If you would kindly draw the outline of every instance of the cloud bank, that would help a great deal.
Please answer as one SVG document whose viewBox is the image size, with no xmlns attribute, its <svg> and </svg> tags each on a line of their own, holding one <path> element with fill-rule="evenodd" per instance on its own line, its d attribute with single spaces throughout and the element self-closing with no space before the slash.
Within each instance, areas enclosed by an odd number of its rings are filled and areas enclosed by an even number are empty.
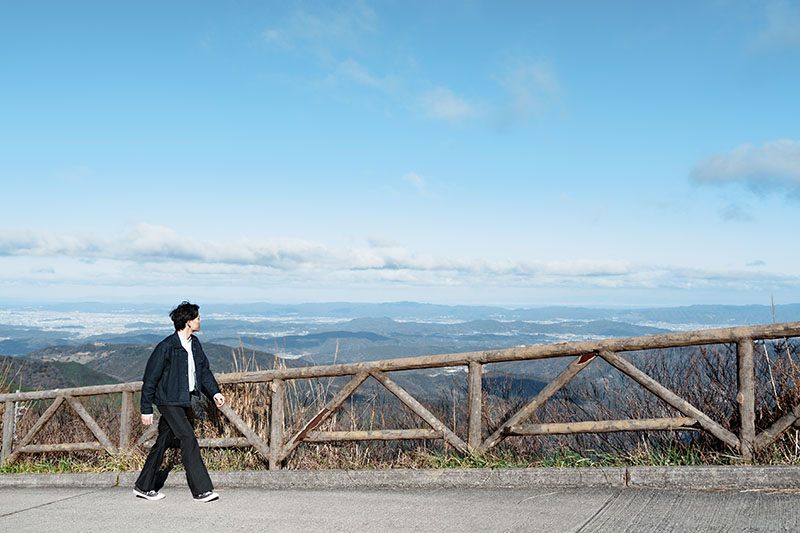
<svg viewBox="0 0 800 533">
<path fill-rule="evenodd" d="M 479 258 L 442 257 L 411 251 L 391 241 L 372 236 L 363 247 L 331 247 L 324 244 L 289 238 L 251 239 L 244 238 L 227 241 L 188 238 L 167 227 L 138 223 L 120 238 L 111 240 L 89 235 L 77 235 L 29 229 L 2 231 L 0 239 L 0 262 L 34 260 L 59 262 L 70 261 L 87 266 L 72 269 L 75 278 L 85 277 L 85 282 L 134 273 L 150 284 L 150 277 L 187 275 L 201 281 L 224 278 L 232 284 L 244 285 L 255 277 L 264 280 L 297 284 L 339 283 L 354 287 L 375 284 L 399 284 L 436 287 L 533 287 L 579 289 L 707 289 L 712 288 L 757 289 L 766 284 L 773 286 L 800 287 L 800 277 L 749 270 L 739 272 L 705 270 L 663 265 L 645 265 L 613 260 L 527 261 L 496 261 Z M 13 274 L 8 270 L 0 277 L 8 281 Z M 45 268 L 41 274 L 54 275 L 53 269 Z"/>
<path fill-rule="evenodd" d="M 800 140 L 781 139 L 758 146 L 743 144 L 727 152 L 714 155 L 703 160 L 694 168 L 691 174 L 692 179 L 697 182 L 716 184 L 731 182 L 742 182 L 756 189 L 788 189 L 800 194 Z"/>
</svg>

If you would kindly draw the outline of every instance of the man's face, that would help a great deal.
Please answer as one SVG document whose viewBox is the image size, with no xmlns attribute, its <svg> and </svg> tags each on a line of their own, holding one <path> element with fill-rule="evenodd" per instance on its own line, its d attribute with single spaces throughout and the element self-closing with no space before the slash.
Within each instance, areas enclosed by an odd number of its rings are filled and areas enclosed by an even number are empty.
<svg viewBox="0 0 800 533">
<path fill-rule="evenodd" d="M 195 319 L 194 319 L 187 322 L 187 326 L 190 328 L 193 333 L 199 331 L 200 329 L 201 324 L 201 320 L 199 314 L 198 315 Z"/>
</svg>

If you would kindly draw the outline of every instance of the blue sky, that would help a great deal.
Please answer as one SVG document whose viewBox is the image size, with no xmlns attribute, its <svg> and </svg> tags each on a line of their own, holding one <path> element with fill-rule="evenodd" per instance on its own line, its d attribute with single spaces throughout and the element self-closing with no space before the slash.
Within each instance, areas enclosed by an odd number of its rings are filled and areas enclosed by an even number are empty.
<svg viewBox="0 0 800 533">
<path fill-rule="evenodd" d="M 550 2 L 386 2 L 0 2 L 0 299 L 70 300 L 367 301 L 412 300 L 439 303 L 527 305 L 681 305 L 699 303 L 784 303 L 800 301 L 800 260 L 795 233 L 800 223 L 800 1 Z"/>
</svg>

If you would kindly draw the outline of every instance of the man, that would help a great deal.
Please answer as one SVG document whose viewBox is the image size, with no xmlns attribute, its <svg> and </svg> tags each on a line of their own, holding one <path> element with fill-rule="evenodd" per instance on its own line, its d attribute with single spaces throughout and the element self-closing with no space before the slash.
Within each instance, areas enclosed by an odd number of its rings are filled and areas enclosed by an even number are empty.
<svg viewBox="0 0 800 533">
<path fill-rule="evenodd" d="M 161 416 L 158 426 L 158 437 L 147 458 L 133 491 L 137 497 L 152 501 L 165 498 L 164 494 L 158 492 L 157 475 L 163 461 L 164 455 L 171 442 L 178 441 L 180 445 L 182 462 L 185 468 L 187 481 L 195 502 L 209 502 L 220 498 L 214 491 L 212 483 L 201 456 L 199 447 L 191 422 L 191 400 L 202 392 L 220 408 L 225 404 L 225 398 L 221 393 L 199 341 L 194 335 L 200 328 L 199 306 L 184 301 L 169 313 L 176 331 L 159 343 L 148 359 L 143 380 L 141 399 L 141 417 L 144 427 L 153 424 L 153 403 L 157 406 Z"/>
</svg>

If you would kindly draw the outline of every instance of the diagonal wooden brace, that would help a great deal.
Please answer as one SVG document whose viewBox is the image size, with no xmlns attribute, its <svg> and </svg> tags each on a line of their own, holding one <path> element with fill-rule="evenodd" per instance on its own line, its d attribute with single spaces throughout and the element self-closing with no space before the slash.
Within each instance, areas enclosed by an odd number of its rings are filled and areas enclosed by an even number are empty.
<svg viewBox="0 0 800 533">
<path fill-rule="evenodd" d="M 608 351 L 600 351 L 599 355 L 609 363 L 664 401 L 688 417 L 695 418 L 702 428 L 732 447 L 739 448 L 740 444 L 739 439 L 736 435 L 724 428 L 697 408 L 662 385 L 617 353 Z"/>
<path fill-rule="evenodd" d="M 140 446 L 152 438 L 155 437 L 158 431 L 159 420 L 154 418 L 154 422 L 146 429 L 136 442 L 133 447 L 135 448 Z"/>
<path fill-rule="evenodd" d="M 800 419 L 800 404 L 793 408 L 791 412 L 781 417 L 768 428 L 761 432 L 755 439 L 755 443 L 754 447 L 755 451 L 761 451 L 781 436 L 783 432 Z"/>
<path fill-rule="evenodd" d="M 29 431 L 18 444 L 17 449 L 9 454 L 6 458 L 7 465 L 14 462 L 21 452 L 20 449 L 30 443 L 36 435 L 52 417 L 64 401 L 64 396 L 58 396 Z"/>
<path fill-rule="evenodd" d="M 313 417 L 292 437 L 289 439 L 282 449 L 280 460 L 284 460 L 303 440 L 308 433 L 317 427 L 330 416 L 332 412 L 342 405 L 347 398 L 369 377 L 369 373 L 364 372 L 357 374 Z"/>
<path fill-rule="evenodd" d="M 382 372 L 374 369 L 370 374 L 398 398 L 403 403 L 426 422 L 434 429 L 442 432 L 444 440 L 450 444 L 462 453 L 468 453 L 469 449 L 466 443 L 451 430 L 447 427 L 426 408 L 401 387 L 398 385 Z"/>
<path fill-rule="evenodd" d="M 72 396 L 64 396 L 66 401 L 85 423 L 88 428 L 110 455 L 116 453 L 116 449 L 107 435 L 91 416 L 79 400 Z"/>
<path fill-rule="evenodd" d="M 235 428 L 246 437 L 248 441 L 256 450 L 260 454 L 264 460 L 269 460 L 269 447 L 238 415 L 227 403 L 220 407 L 219 409 L 227 419 L 231 421 Z"/>
<path fill-rule="evenodd" d="M 545 386 L 533 399 L 502 425 L 479 446 L 478 453 L 484 453 L 501 442 L 506 437 L 505 432 L 512 426 L 516 426 L 529 417 L 545 402 L 568 383 L 595 358 L 596 354 L 590 353 L 579 356 L 574 360 L 554 379 Z"/>
</svg>

